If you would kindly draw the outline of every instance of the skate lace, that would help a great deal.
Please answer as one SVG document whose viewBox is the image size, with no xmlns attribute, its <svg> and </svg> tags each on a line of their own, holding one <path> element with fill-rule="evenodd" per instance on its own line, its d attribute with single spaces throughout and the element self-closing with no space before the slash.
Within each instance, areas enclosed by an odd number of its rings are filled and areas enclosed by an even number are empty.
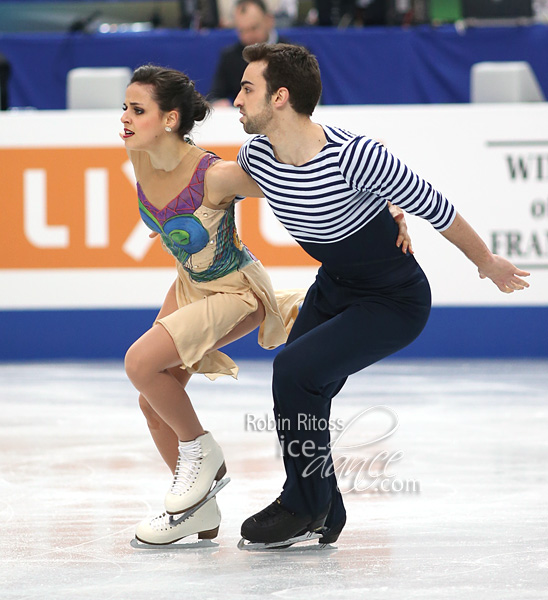
<svg viewBox="0 0 548 600">
<path fill-rule="evenodd" d="M 294 514 L 281 504 L 278 498 L 277 500 L 258 513 L 254 517 L 257 522 L 262 522 L 267 521 L 281 513 L 285 513 Z"/>
<path fill-rule="evenodd" d="M 153 518 L 150 522 L 150 526 L 155 529 L 161 529 L 168 525 L 169 525 L 170 519 L 170 515 L 165 514 L 167 513 L 163 513 L 158 516 Z"/>
<path fill-rule="evenodd" d="M 190 444 L 183 446 L 179 444 L 179 454 L 171 490 L 171 494 L 180 494 L 187 490 L 195 480 L 200 468 L 202 458 L 201 444 L 196 440 Z"/>
<path fill-rule="evenodd" d="M 194 515 L 190 515 L 185 518 L 177 518 L 164 512 L 157 516 L 151 519 L 150 523 L 150 527 L 158 531 L 166 530 L 168 528 L 173 527 L 188 519 Z"/>
</svg>

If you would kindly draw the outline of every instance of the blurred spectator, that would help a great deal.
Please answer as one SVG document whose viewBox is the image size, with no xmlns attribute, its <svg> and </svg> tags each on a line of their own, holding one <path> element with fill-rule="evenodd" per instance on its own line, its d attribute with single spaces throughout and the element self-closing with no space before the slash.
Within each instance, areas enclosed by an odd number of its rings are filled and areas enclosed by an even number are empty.
<svg viewBox="0 0 548 600">
<path fill-rule="evenodd" d="M 274 17 L 268 10 L 263 0 L 237 0 L 234 9 L 234 24 L 238 37 L 238 42 L 224 49 L 221 54 L 212 85 L 208 96 L 214 106 L 230 106 L 240 91 L 240 82 L 244 71 L 247 65 L 242 56 L 242 52 L 245 46 L 265 42 L 274 43 L 281 42 L 290 44 L 289 40 L 279 37 L 274 27 Z"/>
<path fill-rule="evenodd" d="M 312 19 L 308 19 L 309 24 L 316 24 L 320 26 L 334 26 L 345 27 L 351 25 L 361 25 L 365 26 L 376 25 L 386 25 L 388 20 L 389 4 L 389 0 L 315 0 L 316 16 L 316 22 Z"/>
<path fill-rule="evenodd" d="M 8 85 L 8 81 L 10 73 L 10 63 L 4 55 L 0 54 L 0 110 L 7 110 L 8 106 L 8 94 L 7 89 Z"/>
<path fill-rule="evenodd" d="M 388 21 L 389 5 L 390 4 L 388 0 L 357 0 L 356 5 L 357 9 L 356 18 L 359 24 L 366 26 L 378 26 L 387 25 Z"/>
<path fill-rule="evenodd" d="M 184 29 L 191 28 L 195 29 L 206 28 L 215 28 L 219 26 L 219 13 L 217 0 L 179 0 L 180 16 L 180 26 Z"/>
</svg>

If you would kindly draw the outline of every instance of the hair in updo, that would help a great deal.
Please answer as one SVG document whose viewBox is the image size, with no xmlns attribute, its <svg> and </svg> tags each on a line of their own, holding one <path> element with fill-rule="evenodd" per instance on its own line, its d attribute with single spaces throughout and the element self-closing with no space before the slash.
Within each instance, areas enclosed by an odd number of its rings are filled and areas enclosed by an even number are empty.
<svg viewBox="0 0 548 600">
<path fill-rule="evenodd" d="M 204 120 L 210 113 L 211 107 L 204 97 L 195 89 L 194 84 L 187 75 L 177 70 L 164 68 L 156 65 L 147 64 L 139 67 L 134 71 L 130 83 L 138 83 L 152 86 L 153 90 L 152 96 L 162 112 L 177 111 L 179 115 L 179 125 L 176 132 L 182 140 L 191 132 L 196 122 Z"/>
</svg>

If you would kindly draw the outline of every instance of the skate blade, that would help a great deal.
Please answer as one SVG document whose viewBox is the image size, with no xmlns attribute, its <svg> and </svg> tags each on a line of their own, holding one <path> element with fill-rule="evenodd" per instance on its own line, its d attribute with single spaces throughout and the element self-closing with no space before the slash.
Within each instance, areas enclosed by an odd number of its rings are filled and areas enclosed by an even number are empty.
<svg viewBox="0 0 548 600">
<path fill-rule="evenodd" d="M 311 550 L 315 551 L 333 547 L 328 544 L 308 544 L 308 542 L 314 541 L 322 537 L 324 533 L 308 532 L 302 535 L 293 537 L 283 541 L 267 543 L 255 542 L 250 542 L 244 538 L 240 540 L 237 546 L 239 550 L 254 551 L 279 550 L 289 551 L 302 550 Z M 293 547 L 299 544 L 307 544 L 303 546 Z"/>
<path fill-rule="evenodd" d="M 190 516 L 200 508 L 208 501 L 212 498 L 228 484 L 232 480 L 228 477 L 225 477 L 219 481 L 215 481 L 213 486 L 205 497 L 197 504 L 193 507 L 181 513 L 169 513 L 167 510 L 166 513 L 172 516 L 178 523 L 183 520 Z"/>
<path fill-rule="evenodd" d="M 219 544 L 207 539 L 195 541 L 196 542 L 180 542 L 182 541 L 164 544 L 151 544 L 142 542 L 135 538 L 130 541 L 130 546 L 135 549 L 142 550 L 153 550 L 159 552 L 181 551 L 204 548 L 218 548 Z"/>
</svg>

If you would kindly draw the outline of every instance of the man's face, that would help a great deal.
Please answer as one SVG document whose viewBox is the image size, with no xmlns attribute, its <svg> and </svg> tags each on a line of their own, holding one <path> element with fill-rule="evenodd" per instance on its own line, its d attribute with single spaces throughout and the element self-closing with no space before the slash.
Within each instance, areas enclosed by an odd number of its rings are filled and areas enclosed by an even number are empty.
<svg viewBox="0 0 548 600">
<path fill-rule="evenodd" d="M 240 109 L 241 118 L 240 119 L 246 133 L 255 134 L 264 134 L 273 118 L 273 109 L 267 94 L 267 85 L 263 73 L 266 66 L 266 62 L 252 62 L 247 67 L 243 75 L 241 83 L 241 89 L 234 102 L 234 106 Z"/>
<path fill-rule="evenodd" d="M 272 16 L 262 12 L 259 7 L 254 4 L 249 4 L 236 9 L 234 16 L 234 22 L 240 42 L 245 46 L 254 44 L 267 42 L 271 31 L 273 27 L 273 21 Z"/>
</svg>

